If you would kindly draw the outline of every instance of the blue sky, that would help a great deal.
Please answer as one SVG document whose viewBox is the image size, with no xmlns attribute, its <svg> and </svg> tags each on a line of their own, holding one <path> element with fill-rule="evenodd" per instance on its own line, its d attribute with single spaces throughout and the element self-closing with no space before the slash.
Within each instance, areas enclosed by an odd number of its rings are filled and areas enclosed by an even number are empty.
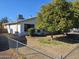
<svg viewBox="0 0 79 59">
<path fill-rule="evenodd" d="M 18 14 L 23 14 L 25 18 L 29 18 L 31 16 L 35 16 L 40 9 L 41 5 L 51 2 L 51 0 L 0 0 L 0 19 L 3 17 L 7 16 L 8 17 L 12 20 L 9 21 L 15 21 Z"/>
</svg>

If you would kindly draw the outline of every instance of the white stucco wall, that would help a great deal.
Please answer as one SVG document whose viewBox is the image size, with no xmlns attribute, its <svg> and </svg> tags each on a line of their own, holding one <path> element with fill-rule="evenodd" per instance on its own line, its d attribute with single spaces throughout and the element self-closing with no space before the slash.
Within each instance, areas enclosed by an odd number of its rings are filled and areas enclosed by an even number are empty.
<svg viewBox="0 0 79 59">
<path fill-rule="evenodd" d="M 17 24 L 18 30 L 17 29 L 18 33 L 21 33 L 21 24 Z"/>
<path fill-rule="evenodd" d="M 9 34 L 10 32 L 10 27 L 11 26 L 7 25 L 7 30 Z"/>
<path fill-rule="evenodd" d="M 24 34 L 24 23 L 19 23 L 21 24 L 17 24 L 7 25 L 7 29 L 8 33 L 16 34 L 17 31 L 19 35 L 22 34 Z"/>
<path fill-rule="evenodd" d="M 17 24 L 12 24 L 14 25 L 7 25 L 8 27 L 8 32 L 14 34 L 15 34 L 16 31 L 17 33 Z"/>
</svg>

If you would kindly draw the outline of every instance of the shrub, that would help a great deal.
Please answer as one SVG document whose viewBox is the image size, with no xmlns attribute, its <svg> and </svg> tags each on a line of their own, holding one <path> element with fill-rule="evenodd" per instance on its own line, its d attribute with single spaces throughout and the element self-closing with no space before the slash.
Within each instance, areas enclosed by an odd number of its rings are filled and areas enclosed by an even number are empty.
<svg viewBox="0 0 79 59">
<path fill-rule="evenodd" d="M 29 28 L 28 31 L 29 35 L 31 36 L 35 35 L 35 29 L 33 28 Z"/>
</svg>

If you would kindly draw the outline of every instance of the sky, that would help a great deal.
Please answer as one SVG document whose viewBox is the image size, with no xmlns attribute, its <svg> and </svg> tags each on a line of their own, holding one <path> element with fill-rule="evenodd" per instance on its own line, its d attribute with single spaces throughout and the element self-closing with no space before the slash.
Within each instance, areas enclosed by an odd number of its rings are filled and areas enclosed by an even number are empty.
<svg viewBox="0 0 79 59">
<path fill-rule="evenodd" d="M 16 19 L 18 14 L 22 14 L 24 17 L 25 18 L 30 18 L 32 15 L 32 17 L 36 16 L 36 15 L 39 11 L 41 6 L 50 2 L 52 1 L 50 0 L 0 0 L 0 19 L 4 17 L 8 17 L 10 20 L 11 21 L 16 21 Z"/>
</svg>

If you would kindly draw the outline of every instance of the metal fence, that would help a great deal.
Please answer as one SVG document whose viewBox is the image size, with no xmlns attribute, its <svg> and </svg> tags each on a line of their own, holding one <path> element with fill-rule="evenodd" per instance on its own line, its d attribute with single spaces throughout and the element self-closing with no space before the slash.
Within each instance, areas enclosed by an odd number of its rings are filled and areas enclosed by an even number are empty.
<svg viewBox="0 0 79 59">
<path fill-rule="evenodd" d="M 7 38 L 9 39 L 9 48 L 10 48 L 14 49 L 17 54 L 17 55 L 22 57 L 22 59 L 54 59 L 54 58 L 49 56 L 45 54 L 40 51 L 39 51 L 36 49 L 30 47 L 23 43 L 18 41 L 11 38 Z M 58 57 L 57 59 L 59 59 Z"/>
<path fill-rule="evenodd" d="M 40 51 L 34 48 L 32 48 L 25 44 L 14 39 L 8 37 L 9 41 L 8 39 L 9 43 L 9 48 L 10 48 L 14 49 L 17 54 L 17 55 L 22 57 L 22 59 L 69 59 L 67 58 L 72 56 L 70 56 L 78 47 L 79 49 L 79 46 L 78 46 L 71 51 L 66 55 L 64 56 L 59 56 L 58 58 L 58 56 L 55 58 L 52 57 L 47 55 L 48 54 L 43 53 Z"/>
</svg>

